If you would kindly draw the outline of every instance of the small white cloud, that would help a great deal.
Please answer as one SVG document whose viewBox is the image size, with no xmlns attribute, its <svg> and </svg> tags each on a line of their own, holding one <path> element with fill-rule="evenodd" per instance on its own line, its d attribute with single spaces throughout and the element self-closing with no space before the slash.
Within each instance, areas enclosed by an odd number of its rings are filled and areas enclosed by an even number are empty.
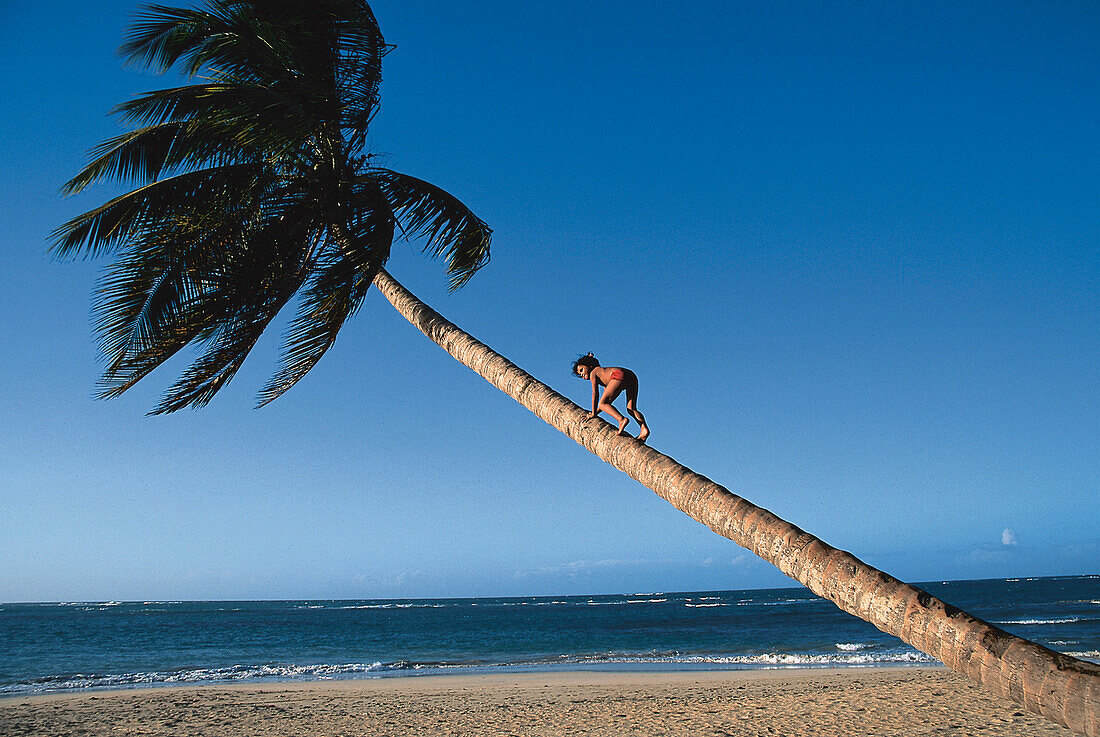
<svg viewBox="0 0 1100 737">
<path fill-rule="evenodd" d="M 1016 533 L 1012 530 L 1007 528 L 1003 530 L 1001 539 L 1002 545 L 1009 546 L 1014 546 L 1018 544 Z"/>
</svg>

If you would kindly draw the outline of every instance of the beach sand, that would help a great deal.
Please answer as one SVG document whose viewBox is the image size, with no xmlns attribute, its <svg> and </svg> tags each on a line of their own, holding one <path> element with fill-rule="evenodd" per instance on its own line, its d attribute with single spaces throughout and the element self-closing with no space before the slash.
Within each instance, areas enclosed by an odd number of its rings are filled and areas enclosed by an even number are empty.
<svg viewBox="0 0 1100 737">
<path fill-rule="evenodd" d="M 741 671 L 635 674 L 592 672 L 436 676 L 278 684 L 178 687 L 0 698 L 0 733 L 1 737 L 80 735 L 314 736 L 335 737 L 370 735 L 686 735 L 701 737 L 738 735 L 1071 735 L 1069 731 L 1035 716 L 943 668 L 902 668 L 894 669 Z"/>
</svg>

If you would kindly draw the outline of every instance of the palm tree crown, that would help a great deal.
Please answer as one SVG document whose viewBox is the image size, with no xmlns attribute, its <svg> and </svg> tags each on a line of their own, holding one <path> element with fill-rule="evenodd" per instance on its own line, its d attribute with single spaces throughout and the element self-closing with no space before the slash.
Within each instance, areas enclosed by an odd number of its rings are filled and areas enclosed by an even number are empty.
<svg viewBox="0 0 1100 737">
<path fill-rule="evenodd" d="M 298 310 L 287 331 L 280 369 L 259 392 L 261 405 L 279 396 L 310 370 L 333 343 L 344 321 L 357 310 L 375 276 L 388 258 L 395 231 L 423 241 L 426 252 L 445 260 L 452 290 L 461 286 L 489 259 L 491 230 L 456 198 L 425 181 L 372 165 L 366 146 L 369 125 L 378 110 L 382 59 L 389 49 L 369 5 L 361 0 L 208 0 L 199 10 L 151 6 L 140 13 L 120 51 L 130 62 L 164 72 L 176 67 L 192 83 L 142 94 L 114 110 L 136 129 L 108 140 L 92 151 L 92 161 L 63 188 L 72 194 L 101 179 L 131 182 L 137 188 L 69 221 L 54 232 L 57 256 L 115 254 L 97 292 L 96 326 L 107 365 L 101 380 L 101 397 L 118 396 L 188 344 L 202 350 L 153 411 L 159 413 L 205 404 L 232 378 L 268 324 L 296 294 Z"/>
</svg>

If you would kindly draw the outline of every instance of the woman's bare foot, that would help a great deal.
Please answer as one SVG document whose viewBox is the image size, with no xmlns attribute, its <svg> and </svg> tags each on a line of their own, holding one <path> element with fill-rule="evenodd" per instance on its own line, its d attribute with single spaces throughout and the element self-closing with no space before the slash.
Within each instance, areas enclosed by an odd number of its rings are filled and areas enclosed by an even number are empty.
<svg viewBox="0 0 1100 737">
<path fill-rule="evenodd" d="M 619 424 L 617 435 L 623 435 L 626 427 L 629 423 L 629 418 L 623 417 Z"/>
<path fill-rule="evenodd" d="M 637 437 L 639 441 L 644 443 L 650 434 L 650 431 L 647 425 L 642 425 L 639 433 Z"/>
</svg>

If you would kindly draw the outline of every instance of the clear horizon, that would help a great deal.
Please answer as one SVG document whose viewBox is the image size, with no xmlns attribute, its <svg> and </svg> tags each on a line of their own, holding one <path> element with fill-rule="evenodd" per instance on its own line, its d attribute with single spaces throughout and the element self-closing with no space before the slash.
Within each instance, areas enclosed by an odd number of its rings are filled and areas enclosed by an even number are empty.
<svg viewBox="0 0 1100 737">
<path fill-rule="evenodd" d="M 588 387 L 568 375 L 570 362 L 584 351 L 636 370 L 654 447 L 809 532 L 902 580 L 937 581 L 1100 573 L 1100 288 L 1100 85 L 1091 72 L 1100 60 L 1100 8 L 1072 3 L 768 4 L 703 3 L 689 12 L 656 3 L 573 4 L 550 9 L 487 1 L 455 7 L 387 1 L 371 3 L 388 42 L 381 106 L 369 142 L 387 166 L 439 185 L 461 199 L 494 229 L 493 259 L 467 286 L 449 295 L 441 266 L 398 241 L 388 267 L 397 279 L 449 319 L 583 407 Z M 1 601 L 27 602 L 476 598 L 578 591 L 688 591 L 787 588 L 794 581 L 703 527 L 538 420 L 449 357 L 372 294 L 319 366 L 286 396 L 254 411 L 255 393 L 275 369 L 281 325 L 262 341 L 235 380 L 204 410 L 146 417 L 181 363 L 156 372 L 119 400 L 92 400 L 99 368 L 90 317 L 91 291 L 107 260 L 56 263 L 46 255 L 50 230 L 116 193 L 109 185 L 71 199 L 58 194 L 94 145 L 124 130 L 106 112 L 135 94 L 179 81 L 123 68 L 115 52 L 138 4 L 113 0 L 94 5 L 62 1 L 0 6 L 0 54 L 12 90 L 0 103 L 2 281 L 0 391 Z"/>
<path fill-rule="evenodd" d="M 302 602 L 325 601 L 333 602 L 352 601 L 437 601 L 551 599 L 558 598 L 592 598 L 626 596 L 678 596 L 690 594 L 731 593 L 762 591 L 803 591 L 816 596 L 802 585 L 792 580 L 788 586 L 768 586 L 751 588 L 653 591 L 628 591 L 579 593 L 569 594 L 561 593 L 506 596 L 465 596 L 409 597 L 307 598 L 282 599 L 274 598 L 240 599 L 110 600 L 0 601 L 0 605 L 97 605 L 178 603 L 287 602 Z M 932 585 L 960 584 L 987 581 L 1010 582 L 1085 578 L 1083 579 L 1099 579 L 1099 574 L 1068 574 L 1052 576 L 966 579 L 915 581 L 907 581 L 917 588 Z"/>
</svg>

